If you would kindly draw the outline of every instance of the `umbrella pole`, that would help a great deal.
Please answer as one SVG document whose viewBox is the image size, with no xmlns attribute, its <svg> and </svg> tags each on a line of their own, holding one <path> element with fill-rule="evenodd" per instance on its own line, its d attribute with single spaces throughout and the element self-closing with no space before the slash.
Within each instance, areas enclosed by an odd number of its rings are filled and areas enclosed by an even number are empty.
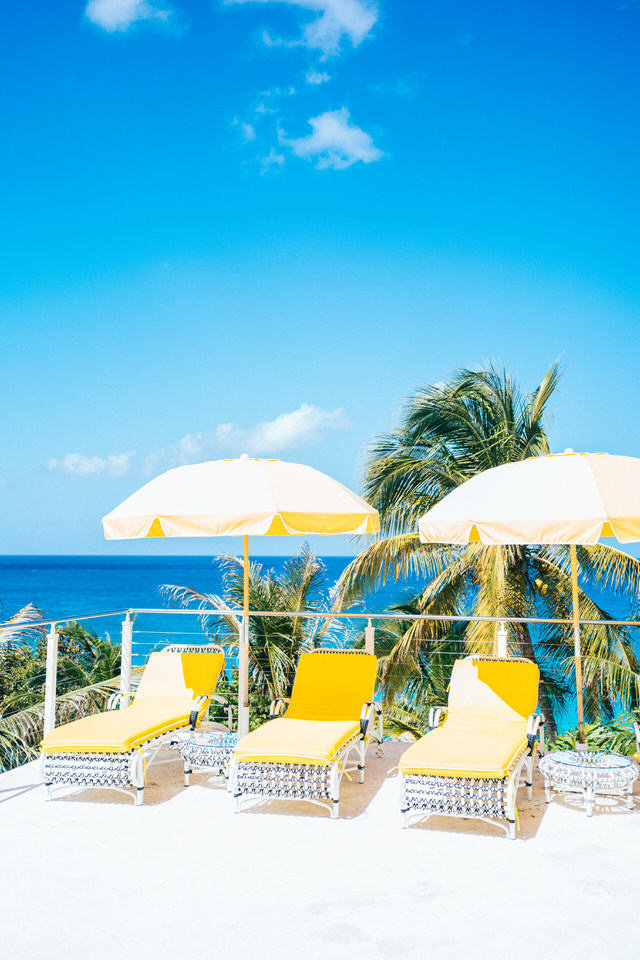
<svg viewBox="0 0 640 960">
<path fill-rule="evenodd" d="M 570 544 L 572 599 L 572 611 L 574 646 L 577 703 L 578 723 L 579 732 L 578 737 L 580 745 L 585 743 L 583 697 L 583 685 L 581 655 L 581 645 L 579 611 L 579 600 L 577 570 L 577 552 L 575 544 Z"/>
<path fill-rule="evenodd" d="M 248 536 L 243 536 L 244 553 L 243 574 L 243 614 L 240 635 L 238 667 L 239 671 L 238 692 L 238 735 L 246 735 L 249 731 L 248 670 L 249 658 L 248 654 L 249 638 L 249 543 Z"/>
</svg>

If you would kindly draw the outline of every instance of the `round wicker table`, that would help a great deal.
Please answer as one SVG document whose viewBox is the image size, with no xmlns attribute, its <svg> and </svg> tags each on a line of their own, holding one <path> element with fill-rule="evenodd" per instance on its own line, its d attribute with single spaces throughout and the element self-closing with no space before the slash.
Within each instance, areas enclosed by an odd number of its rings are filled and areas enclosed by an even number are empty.
<svg viewBox="0 0 640 960">
<path fill-rule="evenodd" d="M 184 763 L 184 778 L 185 786 L 189 786 L 189 777 L 195 768 L 208 770 L 215 776 L 226 776 L 229 763 L 233 754 L 239 738 L 237 733 L 227 733 L 212 732 L 206 733 L 200 732 L 194 734 L 180 745 L 179 751 Z"/>
<path fill-rule="evenodd" d="M 546 803 L 551 802 L 554 790 L 560 793 L 582 793 L 587 815 L 591 817 L 596 795 L 612 795 L 626 797 L 627 809 L 633 809 L 632 785 L 639 776 L 638 768 L 631 757 L 613 753 L 609 754 L 590 751 L 558 751 L 549 753 L 540 759 L 539 769 L 545 779 Z"/>
</svg>

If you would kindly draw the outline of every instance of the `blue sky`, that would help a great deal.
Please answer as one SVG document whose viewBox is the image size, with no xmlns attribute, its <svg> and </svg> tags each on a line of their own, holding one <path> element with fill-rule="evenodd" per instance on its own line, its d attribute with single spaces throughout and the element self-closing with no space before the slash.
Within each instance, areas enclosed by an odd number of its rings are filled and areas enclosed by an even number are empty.
<svg viewBox="0 0 640 960">
<path fill-rule="evenodd" d="M 3 347 L 0 536 L 1 553 L 212 552 L 211 544 L 191 541 L 104 544 L 99 518 L 155 472 L 179 462 L 247 452 L 309 462 L 358 489 L 363 453 L 376 434 L 392 427 L 407 396 L 418 385 L 446 379 L 456 368 L 494 359 L 505 363 L 531 388 L 557 356 L 567 365 L 551 428 L 554 447 L 639 454 L 640 212 L 638 97 L 640 86 L 640 3 L 619 0 L 420 3 L 408 0 L 215 0 L 24 0 L 4 6 L 0 30 L 1 138 L 0 321 Z M 350 551 L 350 543 L 332 539 L 319 544 L 324 553 Z M 268 548 L 287 553 L 295 545 L 275 539 Z"/>
</svg>

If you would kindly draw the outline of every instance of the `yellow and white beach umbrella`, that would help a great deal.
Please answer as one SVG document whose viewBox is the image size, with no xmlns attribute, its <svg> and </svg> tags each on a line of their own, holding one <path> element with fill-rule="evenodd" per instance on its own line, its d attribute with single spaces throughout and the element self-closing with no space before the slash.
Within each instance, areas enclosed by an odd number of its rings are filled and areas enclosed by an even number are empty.
<svg viewBox="0 0 640 960">
<path fill-rule="evenodd" d="M 102 519 L 106 539 L 242 536 L 244 541 L 244 586 L 243 627 L 239 648 L 239 730 L 244 733 L 248 728 L 248 615 L 249 535 L 269 536 L 323 534 L 363 534 L 376 532 L 380 527 L 377 511 L 342 484 L 310 466 L 276 460 L 253 459 L 244 455 L 237 459 L 218 460 L 178 467 L 167 471 L 143 486 Z"/>
<path fill-rule="evenodd" d="M 640 540 L 640 459 L 606 454 L 566 453 L 539 457 L 503 465 L 484 471 L 462 484 L 418 520 L 421 541 L 463 544 L 478 542 L 489 545 L 561 544 L 570 546 L 573 626 L 576 668 L 577 703 L 580 739 L 584 739 L 584 724 L 576 545 L 595 545 L 601 537 L 616 537 L 622 544 Z"/>
</svg>

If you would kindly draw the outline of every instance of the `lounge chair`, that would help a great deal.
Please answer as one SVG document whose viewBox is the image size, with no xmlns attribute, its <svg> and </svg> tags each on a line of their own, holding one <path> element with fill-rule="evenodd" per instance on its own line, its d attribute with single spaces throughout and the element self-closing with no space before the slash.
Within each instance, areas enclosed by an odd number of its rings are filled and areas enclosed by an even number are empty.
<svg viewBox="0 0 640 960">
<path fill-rule="evenodd" d="M 180 738 L 180 731 L 192 730 L 199 726 L 208 712 L 209 701 L 227 702 L 213 692 L 225 663 L 222 651 L 218 646 L 171 646 L 151 654 L 135 694 L 130 691 L 117 693 L 110 698 L 107 711 L 61 725 L 45 736 L 41 748 L 42 776 L 50 800 L 52 786 L 76 784 L 85 787 L 116 789 L 134 796 L 136 805 L 143 803 L 147 764 L 154 760 L 158 752 Z M 132 697 L 133 701 L 122 709 L 115 709 L 123 699 Z"/>
<path fill-rule="evenodd" d="M 230 765 L 229 790 L 234 794 L 237 813 L 246 801 L 281 798 L 303 800 L 329 807 L 333 819 L 339 813 L 339 790 L 342 777 L 347 770 L 358 769 L 360 782 L 364 780 L 366 747 L 370 739 L 369 724 L 376 713 L 381 718 L 380 708 L 372 702 L 377 666 L 376 657 L 363 651 L 319 650 L 301 653 L 290 700 L 279 699 L 272 703 L 271 719 L 239 741 Z M 347 766 L 353 751 L 357 756 L 356 766 Z M 284 715 L 278 715 L 288 702 Z"/>
<path fill-rule="evenodd" d="M 453 669 L 445 722 L 438 726 L 445 708 L 432 708 L 430 719 L 431 730 L 404 753 L 399 763 L 403 827 L 434 814 L 499 822 L 512 840 L 515 836 L 517 792 L 522 768 L 526 767 L 526 788 L 531 798 L 533 754 L 539 732 L 541 749 L 544 741 L 543 717 L 535 712 L 538 693 L 539 671 L 536 664 L 526 659 L 505 659 L 477 656 L 456 661 Z"/>
</svg>

